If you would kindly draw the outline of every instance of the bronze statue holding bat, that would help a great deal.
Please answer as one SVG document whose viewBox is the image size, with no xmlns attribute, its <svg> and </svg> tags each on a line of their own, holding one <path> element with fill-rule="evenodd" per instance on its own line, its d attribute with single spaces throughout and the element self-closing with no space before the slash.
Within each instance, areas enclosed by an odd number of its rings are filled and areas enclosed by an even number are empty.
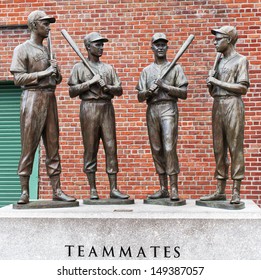
<svg viewBox="0 0 261 280">
<path fill-rule="evenodd" d="M 84 39 L 84 44 L 88 53 L 88 58 L 84 58 L 72 39 L 66 31 L 62 29 L 62 34 L 72 47 L 83 62 L 75 64 L 73 68 L 68 83 L 69 87 L 69 93 L 72 98 L 79 96 L 81 100 L 80 114 L 80 118 L 84 149 L 84 172 L 86 173 L 90 187 L 90 200 L 98 200 L 99 198 L 96 186 L 97 157 L 100 139 L 102 140 L 104 146 L 106 159 L 106 171 L 108 175 L 110 186 L 110 198 L 119 200 L 120 199 L 127 200 L 129 195 L 121 193 L 117 186 L 117 179 L 118 167 L 117 152 L 116 133 L 114 108 L 111 100 L 116 96 L 122 96 L 122 89 L 120 80 L 113 67 L 100 61 L 103 51 L 104 43 L 109 41 L 107 38 L 102 37 L 99 33 L 95 32 L 86 35 Z"/>
<path fill-rule="evenodd" d="M 178 136 L 178 108 L 177 103 L 178 99 L 186 100 L 188 82 L 180 65 L 176 64 L 177 61 L 187 48 L 195 36 L 191 35 L 181 49 L 171 64 L 167 59 L 168 41 L 164 33 L 157 33 L 153 35 L 151 42 L 151 48 L 154 54 L 154 62 L 145 68 L 142 72 L 137 86 L 139 102 L 146 101 L 148 106 L 146 115 L 149 138 L 152 154 L 156 170 L 159 176 L 160 188 L 156 193 L 148 196 L 149 199 L 154 199 L 169 198 L 173 201 L 179 201 L 178 188 L 178 182 L 179 166 L 177 153 L 176 149 Z M 168 189 L 168 175 L 170 180 L 170 195 Z"/>
<path fill-rule="evenodd" d="M 29 179 L 32 172 L 34 157 L 37 148 L 41 137 L 42 137 L 44 145 L 46 149 L 46 166 L 53 190 L 53 200 L 57 200 L 69 202 L 74 202 L 75 198 L 67 196 L 61 189 L 60 182 L 60 177 L 61 169 L 59 153 L 59 132 L 57 108 L 55 93 L 56 85 L 60 83 L 62 78 L 58 65 L 52 54 L 52 50 L 50 38 L 50 23 L 55 23 L 55 18 L 49 16 L 43 11 L 33 11 L 28 17 L 28 24 L 31 35 L 30 39 L 15 48 L 10 71 L 14 76 L 14 80 L 15 84 L 21 86 L 23 90 L 22 96 L 20 116 L 21 130 L 21 138 L 22 150 L 18 170 L 20 178 L 22 193 L 18 204 L 27 204 L 29 201 Z M 47 49 L 43 44 L 44 39 L 49 36 L 49 48 Z"/>
</svg>

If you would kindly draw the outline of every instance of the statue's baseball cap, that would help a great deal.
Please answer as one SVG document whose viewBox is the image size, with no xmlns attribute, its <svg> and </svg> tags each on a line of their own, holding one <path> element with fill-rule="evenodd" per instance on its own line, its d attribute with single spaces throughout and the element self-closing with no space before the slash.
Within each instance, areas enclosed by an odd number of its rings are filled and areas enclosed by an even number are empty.
<svg viewBox="0 0 261 280">
<path fill-rule="evenodd" d="M 109 40 L 107 38 L 103 37 L 97 32 L 92 32 L 88 34 L 84 37 L 84 41 L 85 45 L 87 43 L 95 42 L 96 41 L 100 41 L 100 40 L 104 42 L 108 42 Z"/>
<path fill-rule="evenodd" d="M 151 42 L 152 44 L 159 40 L 164 40 L 165 42 L 169 42 L 168 41 L 165 34 L 163 33 L 155 33 L 152 37 Z"/>
<path fill-rule="evenodd" d="M 44 11 L 37 10 L 32 12 L 31 12 L 28 17 L 28 25 L 29 25 L 34 22 L 36 21 L 47 20 L 51 23 L 53 23 L 57 20 L 55 18 L 47 15 Z"/>
<path fill-rule="evenodd" d="M 223 27 L 216 29 L 212 29 L 211 32 L 213 35 L 217 35 L 215 34 L 218 33 L 228 36 L 231 40 L 232 41 L 236 41 L 238 37 L 238 34 L 236 28 L 233 26 L 223 26 Z"/>
</svg>

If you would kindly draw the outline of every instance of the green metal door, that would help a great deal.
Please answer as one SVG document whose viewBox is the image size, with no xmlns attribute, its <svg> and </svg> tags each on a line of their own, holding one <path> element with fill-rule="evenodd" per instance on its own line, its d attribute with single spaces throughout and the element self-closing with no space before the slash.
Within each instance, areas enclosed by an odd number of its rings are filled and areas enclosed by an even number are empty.
<svg viewBox="0 0 261 280">
<path fill-rule="evenodd" d="M 20 195 L 21 191 L 19 177 L 17 174 L 17 169 L 21 151 L 20 134 L 20 104 L 21 88 L 14 86 L 13 82 L 8 82 L 0 82 L 0 207 L 9 204 L 16 202 Z M 38 196 L 38 173 L 39 153 L 39 149 L 35 156 L 33 172 L 30 181 L 30 198 L 35 200 Z"/>
</svg>

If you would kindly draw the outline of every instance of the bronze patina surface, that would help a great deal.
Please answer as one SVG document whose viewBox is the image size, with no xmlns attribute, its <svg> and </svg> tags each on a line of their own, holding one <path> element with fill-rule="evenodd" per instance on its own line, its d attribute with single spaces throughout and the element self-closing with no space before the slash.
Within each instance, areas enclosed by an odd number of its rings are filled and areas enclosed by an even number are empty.
<svg viewBox="0 0 261 280">
<path fill-rule="evenodd" d="M 29 203 L 25 204 L 13 204 L 13 209 L 39 209 L 58 208 L 73 207 L 77 207 L 79 206 L 79 202 L 77 201 L 72 201 L 70 202 L 66 201 L 62 201 L 44 200 L 39 200 L 35 201 L 30 201 Z"/>
<path fill-rule="evenodd" d="M 14 50 L 10 72 L 14 75 L 14 82 L 23 89 L 20 112 L 21 140 L 22 150 L 18 170 L 18 174 L 20 178 L 22 193 L 18 204 L 25 204 L 29 203 L 29 181 L 32 170 L 35 152 L 42 137 L 46 152 L 46 165 L 47 173 L 50 179 L 53 190 L 53 199 L 70 202 L 75 201 L 75 198 L 67 196 L 61 189 L 60 184 L 60 178 L 61 168 L 59 152 L 59 131 L 57 107 L 55 93 L 56 85 L 62 82 L 62 77 L 57 61 L 52 54 L 50 39 L 48 44 L 49 49 L 43 45 L 43 41 L 48 37 L 50 30 L 50 24 L 55 22 L 55 18 L 49 16 L 43 11 L 32 11 L 28 17 L 28 26 L 31 33 L 30 39 L 23 43 L 17 46 Z"/>
<path fill-rule="evenodd" d="M 106 162 L 106 170 L 110 185 L 110 199 L 128 199 L 129 195 L 121 193 L 117 185 L 117 178 L 118 168 L 116 135 L 115 116 L 114 107 L 111 100 L 116 96 L 122 96 L 122 91 L 121 82 L 114 68 L 110 65 L 99 60 L 103 53 L 104 43 L 109 40 L 103 37 L 96 31 L 86 35 L 84 39 L 84 43 L 89 57 L 84 61 L 77 63 L 73 68 L 68 82 L 69 88 L 69 93 L 72 98 L 77 96 L 81 99 L 80 112 L 80 119 L 82 135 L 84 147 L 84 167 L 83 169 L 87 176 L 90 187 L 90 200 L 98 200 L 99 198 L 96 186 L 97 157 L 100 140 L 102 140 L 105 152 Z"/>
<path fill-rule="evenodd" d="M 178 99 L 186 100 L 188 82 L 184 73 L 180 65 L 176 64 L 169 70 L 170 63 L 167 59 L 168 41 L 164 33 L 155 33 L 151 40 L 151 48 L 154 54 L 154 62 L 145 68 L 141 73 L 137 87 L 138 93 L 138 98 L 139 102 L 147 101 L 147 111 L 146 116 L 148 132 L 151 150 L 157 174 L 159 175 L 160 189 L 155 193 L 147 197 L 151 200 L 168 198 L 173 201 L 179 201 L 178 188 L 178 181 L 179 165 L 177 153 L 178 127 L 178 108 L 177 103 Z M 168 176 L 170 183 L 170 195 L 168 189 Z M 167 76 L 163 74 L 168 71 Z"/>
<path fill-rule="evenodd" d="M 215 177 L 217 180 L 217 188 L 215 193 L 200 198 L 201 201 L 215 201 L 226 200 L 225 190 L 229 167 L 228 152 L 230 153 L 231 165 L 231 177 L 233 181 L 231 204 L 240 204 L 240 192 L 241 182 L 244 178 L 245 167 L 244 160 L 244 131 L 245 113 L 242 95 L 246 95 L 249 85 L 248 60 L 243 56 L 236 52 L 235 45 L 238 38 L 238 34 L 235 27 L 231 26 L 225 26 L 211 31 L 214 36 L 215 34 L 214 45 L 218 53 L 213 70 L 210 71 L 207 81 L 208 90 L 210 94 L 214 99 L 212 111 L 212 121 L 213 143 L 214 152 L 216 164 Z"/>
<path fill-rule="evenodd" d="M 150 199 L 148 199 L 150 198 L 146 199 L 142 202 L 145 204 L 159 205 L 166 206 L 181 206 L 186 205 L 186 200 L 182 199 L 180 199 L 177 201 L 170 200 L 169 198 Z"/>
</svg>

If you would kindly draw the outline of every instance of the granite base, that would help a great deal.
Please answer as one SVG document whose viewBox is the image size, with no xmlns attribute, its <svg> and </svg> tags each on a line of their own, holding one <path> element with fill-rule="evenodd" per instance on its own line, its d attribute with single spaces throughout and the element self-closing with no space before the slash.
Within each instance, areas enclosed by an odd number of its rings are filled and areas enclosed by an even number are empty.
<svg viewBox="0 0 261 280">
<path fill-rule="evenodd" d="M 129 205 L 83 205 L 81 200 L 80 206 L 71 208 L 14 210 L 11 205 L 4 207 L 0 209 L 0 260 L 102 260 L 111 259 L 124 260 L 129 259 L 136 260 L 140 259 L 167 260 L 261 260 L 261 209 L 251 201 L 245 200 L 245 209 L 235 211 L 196 206 L 194 200 L 187 200 L 187 204 L 181 207 L 171 207 L 143 204 L 143 200 L 135 200 L 135 204 Z"/>
</svg>

